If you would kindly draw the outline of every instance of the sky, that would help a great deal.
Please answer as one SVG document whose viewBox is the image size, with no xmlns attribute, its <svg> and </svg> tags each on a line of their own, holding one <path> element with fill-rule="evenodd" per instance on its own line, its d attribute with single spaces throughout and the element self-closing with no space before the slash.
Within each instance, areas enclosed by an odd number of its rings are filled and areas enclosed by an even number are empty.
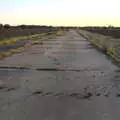
<svg viewBox="0 0 120 120">
<path fill-rule="evenodd" d="M 116 26 L 120 26 L 120 0 L 0 0 L 0 23 L 5 24 L 17 25 L 24 24 L 43 25 L 62 26 L 110 26 L 108 25 Z"/>
</svg>

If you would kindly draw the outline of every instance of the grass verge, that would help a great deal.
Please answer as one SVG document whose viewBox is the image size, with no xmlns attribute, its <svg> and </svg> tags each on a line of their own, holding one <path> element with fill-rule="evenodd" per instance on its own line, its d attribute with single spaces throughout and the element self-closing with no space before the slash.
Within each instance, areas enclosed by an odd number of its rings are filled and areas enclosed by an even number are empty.
<svg viewBox="0 0 120 120">
<path fill-rule="evenodd" d="M 101 51 L 108 56 L 110 56 L 112 58 L 112 62 L 117 63 L 118 67 L 120 64 L 120 39 L 113 38 L 109 36 L 105 36 L 100 34 L 88 32 L 88 31 L 81 30 L 77 30 L 78 33 L 83 37 L 89 41 L 90 41 L 93 46 L 97 49 Z"/>
<path fill-rule="evenodd" d="M 25 50 L 25 48 L 31 45 L 38 45 L 43 44 L 44 39 L 45 40 L 48 40 L 54 38 L 54 37 L 63 35 L 68 31 L 66 30 L 55 30 L 57 31 L 53 31 L 49 33 L 44 33 L 32 35 L 28 36 L 16 37 L 5 40 L 0 40 L 0 45 L 4 45 L 5 47 L 5 45 L 14 44 L 22 40 L 31 40 L 31 43 L 23 45 L 23 46 L 16 49 L 12 49 L 6 52 L 0 52 L 0 59 L 5 59 L 3 58 L 8 57 L 12 55 L 12 54 L 19 53 Z"/>
<path fill-rule="evenodd" d="M 24 40 L 36 38 L 41 37 L 46 35 L 48 33 L 40 33 L 42 34 L 37 34 L 26 36 L 24 36 L 20 37 L 22 36 L 18 37 L 13 37 L 8 39 L 0 40 L 0 45 L 6 45 L 16 43 L 22 40 Z"/>
</svg>

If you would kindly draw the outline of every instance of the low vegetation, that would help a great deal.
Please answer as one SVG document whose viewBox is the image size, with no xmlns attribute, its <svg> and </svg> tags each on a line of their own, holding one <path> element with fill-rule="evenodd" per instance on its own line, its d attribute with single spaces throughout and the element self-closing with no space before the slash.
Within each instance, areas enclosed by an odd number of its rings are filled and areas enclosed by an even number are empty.
<svg viewBox="0 0 120 120">
<path fill-rule="evenodd" d="M 93 33 L 97 33 L 107 36 L 111 36 L 115 38 L 120 38 L 120 27 L 116 27 L 111 26 L 107 27 L 85 27 L 81 29 L 86 30 Z"/>
<path fill-rule="evenodd" d="M 40 26 L 26 25 L 28 26 L 24 25 L 16 26 L 11 26 L 7 24 L 5 25 L 0 24 L 0 59 L 2 59 L 6 57 L 10 56 L 15 53 L 18 53 L 22 51 L 27 47 L 31 45 L 39 44 L 43 44 L 43 41 L 46 40 L 54 38 L 54 37 L 62 35 L 66 33 L 67 29 L 67 28 L 58 27 L 54 27 Z M 6 48 L 6 51 L 3 51 L 3 49 L 5 50 Z M 18 47 L 15 47 L 16 46 Z"/>
<path fill-rule="evenodd" d="M 120 63 L 120 35 L 119 37 L 120 33 L 120 32 L 118 28 L 113 28 L 113 29 L 109 27 L 108 29 L 106 28 L 100 28 L 94 27 L 96 28 L 86 27 L 88 28 L 83 28 L 79 30 L 77 30 L 79 34 L 80 34 L 85 38 L 91 42 L 92 44 L 93 45 L 98 48 L 102 50 L 105 53 L 113 58 L 113 62 L 114 61 L 118 63 Z"/>
<path fill-rule="evenodd" d="M 26 36 L 34 35 L 43 33 L 47 33 L 52 31 L 56 31 L 57 29 L 57 28 L 50 26 L 43 26 L 29 25 L 25 25 L 13 26 L 7 25 L 9 24 L 4 25 L 0 24 L 0 40 L 11 38 L 13 37 Z"/>
</svg>

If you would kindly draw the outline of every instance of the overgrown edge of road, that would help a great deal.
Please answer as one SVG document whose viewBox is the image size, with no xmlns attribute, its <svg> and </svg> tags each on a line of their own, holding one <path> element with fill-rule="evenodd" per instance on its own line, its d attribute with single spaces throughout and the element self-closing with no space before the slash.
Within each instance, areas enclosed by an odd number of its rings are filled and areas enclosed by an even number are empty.
<svg viewBox="0 0 120 120">
<path fill-rule="evenodd" d="M 18 37 L 14 37 L 6 40 L 0 41 L 0 45 L 3 45 L 14 44 L 22 40 L 30 40 L 32 41 L 26 44 L 21 47 L 14 49 L 9 50 L 11 51 L 5 52 L 0 52 L 0 60 L 5 59 L 3 58 L 8 57 L 14 54 L 19 53 L 23 51 L 27 48 L 28 48 L 32 45 L 44 44 L 43 43 L 44 40 L 48 40 L 54 38 L 58 36 L 62 36 L 63 35 L 67 33 L 65 32 L 69 31 L 64 29 L 65 30 L 58 29 L 60 30 L 53 31 L 49 33 L 45 33 L 37 34 L 26 36 Z"/>
<path fill-rule="evenodd" d="M 101 35 L 96 33 L 92 33 L 84 30 L 77 29 L 77 33 L 79 34 L 84 38 L 89 41 L 90 41 L 91 45 L 95 47 L 96 49 L 110 57 L 113 63 L 117 65 L 119 68 L 120 66 L 120 55 L 116 52 L 119 50 L 120 52 L 120 46 L 112 45 L 111 47 L 110 42 L 112 43 L 113 42 L 119 42 L 120 44 L 120 38 L 119 40 L 114 38 L 114 41 L 112 37 L 108 36 Z"/>
</svg>

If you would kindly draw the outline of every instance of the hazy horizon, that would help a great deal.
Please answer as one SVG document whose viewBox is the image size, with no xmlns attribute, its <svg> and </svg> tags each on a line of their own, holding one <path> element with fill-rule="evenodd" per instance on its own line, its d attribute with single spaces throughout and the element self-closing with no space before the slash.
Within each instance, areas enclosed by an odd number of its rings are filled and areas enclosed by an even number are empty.
<svg viewBox="0 0 120 120">
<path fill-rule="evenodd" d="M 85 1 L 79 0 L 32 0 L 1 0 L 0 5 L 1 3 L 0 12 L 0 23 L 5 24 L 18 25 L 25 24 L 30 25 L 28 24 L 38 25 L 57 26 L 110 26 L 108 25 L 116 26 L 120 26 L 120 18 L 119 14 L 120 10 L 119 4 L 120 2 L 117 0 L 105 0 L 107 1 L 101 0 L 98 1 L 94 0 L 83 0 Z"/>
</svg>

